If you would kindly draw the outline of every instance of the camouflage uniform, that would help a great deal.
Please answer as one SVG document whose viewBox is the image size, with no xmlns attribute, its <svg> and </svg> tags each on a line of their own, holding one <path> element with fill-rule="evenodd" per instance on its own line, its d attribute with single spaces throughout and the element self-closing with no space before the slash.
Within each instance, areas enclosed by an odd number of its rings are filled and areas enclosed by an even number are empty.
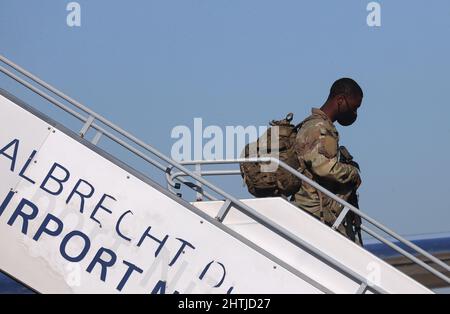
<svg viewBox="0 0 450 314">
<path fill-rule="evenodd" d="M 300 170 L 305 175 L 338 196 L 346 200 L 354 190 L 358 188 L 361 182 L 358 169 L 350 165 L 339 162 L 339 135 L 333 123 L 324 112 L 318 109 L 312 109 L 312 115 L 305 119 L 296 137 L 295 149 L 300 162 Z M 293 202 L 299 207 L 305 210 L 321 220 L 328 225 L 332 225 L 343 208 L 341 205 L 303 181 L 301 189 L 293 196 Z M 339 231 L 345 235 L 345 229 L 341 224 Z"/>
</svg>

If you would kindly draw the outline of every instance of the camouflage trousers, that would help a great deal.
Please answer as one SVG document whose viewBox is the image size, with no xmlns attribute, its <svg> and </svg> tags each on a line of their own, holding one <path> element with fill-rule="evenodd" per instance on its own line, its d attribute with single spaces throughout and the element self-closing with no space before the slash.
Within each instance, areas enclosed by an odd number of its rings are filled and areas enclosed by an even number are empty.
<svg viewBox="0 0 450 314">
<path fill-rule="evenodd" d="M 332 227 L 341 212 L 342 212 L 343 206 L 334 200 L 324 195 L 323 194 L 322 201 L 316 206 L 305 206 L 306 202 L 302 202 L 302 200 L 294 197 L 291 202 L 298 207 L 311 215 L 315 218 L 321 221 L 330 227 Z M 341 234 L 361 246 L 362 245 L 359 239 L 354 232 L 352 225 L 346 225 L 350 223 L 345 218 L 342 223 L 338 227 L 336 230 Z M 345 200 L 346 200 L 346 197 L 341 195 L 337 195 Z"/>
</svg>

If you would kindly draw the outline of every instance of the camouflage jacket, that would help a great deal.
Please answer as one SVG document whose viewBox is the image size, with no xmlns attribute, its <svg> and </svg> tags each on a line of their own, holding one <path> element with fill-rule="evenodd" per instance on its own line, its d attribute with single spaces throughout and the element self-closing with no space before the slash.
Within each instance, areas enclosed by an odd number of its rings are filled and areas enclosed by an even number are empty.
<svg viewBox="0 0 450 314">
<path fill-rule="evenodd" d="M 347 199 L 353 190 L 358 188 L 361 182 L 358 169 L 350 165 L 339 162 L 339 135 L 333 123 L 323 111 L 313 108 L 312 115 L 305 119 L 296 137 L 295 149 L 301 165 L 300 171 L 305 175 L 340 197 Z M 329 224 L 333 223 L 340 211 L 342 206 L 330 198 L 324 195 L 308 184 L 303 181 L 301 189 L 294 196 L 294 203 L 301 208 L 318 217 L 322 216 L 323 220 Z M 321 203 L 323 210 L 321 212 Z"/>
</svg>

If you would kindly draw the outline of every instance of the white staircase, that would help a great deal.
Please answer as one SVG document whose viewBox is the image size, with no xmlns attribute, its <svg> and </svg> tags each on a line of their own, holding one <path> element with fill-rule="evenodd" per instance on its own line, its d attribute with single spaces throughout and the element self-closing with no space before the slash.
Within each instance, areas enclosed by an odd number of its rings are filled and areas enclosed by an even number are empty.
<svg viewBox="0 0 450 314">
<path fill-rule="evenodd" d="M 354 273 L 368 280 L 369 285 L 375 285 L 382 288 L 386 293 L 426 293 L 430 291 L 412 279 L 346 238 L 295 206 L 281 198 L 245 199 L 242 201 L 263 215 L 276 222 L 312 246 L 327 254 L 330 258 L 345 266 Z M 334 293 L 355 293 L 360 287 L 360 283 L 354 278 L 338 267 L 325 261 L 304 249 L 295 245 L 276 233 L 240 212 L 235 208 L 231 208 L 223 223 L 256 244 L 263 249 L 269 252 Z M 219 200 L 211 202 L 199 202 L 194 204 L 212 217 L 217 217 L 218 213 L 224 202 Z"/>
</svg>

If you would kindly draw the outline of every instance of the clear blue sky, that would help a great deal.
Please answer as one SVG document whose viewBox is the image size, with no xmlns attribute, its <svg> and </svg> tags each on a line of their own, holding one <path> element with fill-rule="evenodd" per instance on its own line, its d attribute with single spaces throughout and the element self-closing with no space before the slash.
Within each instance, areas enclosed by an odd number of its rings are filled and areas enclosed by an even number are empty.
<svg viewBox="0 0 450 314">
<path fill-rule="evenodd" d="M 170 137 L 172 127 L 182 124 L 192 126 L 194 117 L 202 117 L 207 125 L 262 125 L 291 111 L 299 121 L 311 112 L 309 108 L 323 104 L 332 81 L 343 76 L 354 77 L 364 89 L 365 97 L 357 124 L 349 128 L 339 127 L 342 143 L 347 145 L 360 163 L 363 171 L 363 185 L 360 192 L 362 210 L 404 234 L 411 234 L 450 231 L 450 187 L 448 180 L 450 173 L 450 106 L 449 102 L 450 44 L 450 2 L 445 0 L 421 1 L 381 1 L 382 17 L 380 28 L 369 28 L 366 23 L 368 1 L 358 0 L 341 1 L 255 0 L 135 0 L 131 1 L 81 0 L 81 28 L 69 28 L 66 23 L 66 0 L 0 0 L 0 53 L 11 59 L 168 154 L 174 141 Z M 29 102 L 38 104 L 38 100 L 1 75 L 0 86 Z M 239 177 L 222 183 L 226 190 L 245 195 Z"/>
</svg>

